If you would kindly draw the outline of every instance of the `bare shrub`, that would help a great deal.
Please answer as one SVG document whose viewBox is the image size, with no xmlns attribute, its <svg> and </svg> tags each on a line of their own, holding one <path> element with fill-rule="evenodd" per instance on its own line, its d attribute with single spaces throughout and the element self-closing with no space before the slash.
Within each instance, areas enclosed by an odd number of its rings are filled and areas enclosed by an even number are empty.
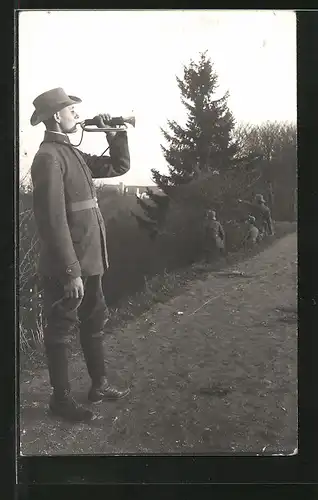
<svg viewBox="0 0 318 500">
<path fill-rule="evenodd" d="M 32 206 L 32 194 L 30 190 L 22 185 L 20 186 L 19 199 L 19 324 L 20 346 L 23 351 L 31 345 L 36 345 L 42 342 L 43 334 L 42 293 L 37 274 L 37 264 L 39 247 L 35 229 Z"/>
</svg>

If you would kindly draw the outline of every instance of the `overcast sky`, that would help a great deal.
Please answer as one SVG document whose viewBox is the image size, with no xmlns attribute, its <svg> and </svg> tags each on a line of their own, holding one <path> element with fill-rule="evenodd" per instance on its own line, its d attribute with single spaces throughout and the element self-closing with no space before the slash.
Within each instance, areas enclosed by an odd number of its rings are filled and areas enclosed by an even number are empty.
<svg viewBox="0 0 318 500">
<path fill-rule="evenodd" d="M 198 59 L 199 53 L 207 50 L 219 77 L 219 93 L 230 92 L 229 106 L 238 122 L 260 123 L 268 120 L 296 121 L 296 15 L 291 11 L 220 11 L 212 10 L 148 11 L 22 11 L 19 15 L 19 59 L 20 175 L 25 174 L 43 137 L 44 129 L 42 124 L 32 127 L 28 121 L 34 109 L 32 102 L 37 95 L 52 88 L 61 86 L 70 94 L 80 96 L 84 102 L 77 107 L 82 119 L 106 112 L 115 115 L 129 115 L 133 111 L 136 117 L 136 128 L 128 132 L 131 155 L 131 172 L 112 182 L 146 185 L 151 183 L 151 167 L 166 173 L 166 165 L 159 145 L 164 142 L 159 126 L 165 127 L 167 119 L 184 120 L 184 112 L 175 76 L 182 77 L 183 65 L 188 63 L 191 58 Z M 88 153 L 100 154 L 106 148 L 104 134 L 85 134 L 81 148 Z M 78 135 L 69 137 L 76 144 L 79 139 Z"/>
</svg>

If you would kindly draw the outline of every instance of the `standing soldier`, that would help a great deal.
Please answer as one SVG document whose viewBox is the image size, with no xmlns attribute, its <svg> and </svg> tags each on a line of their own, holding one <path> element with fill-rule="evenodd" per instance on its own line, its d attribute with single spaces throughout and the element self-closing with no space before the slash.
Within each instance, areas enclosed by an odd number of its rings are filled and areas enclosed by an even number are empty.
<svg viewBox="0 0 318 500">
<path fill-rule="evenodd" d="M 219 254 L 224 254 L 225 250 L 225 233 L 223 228 L 220 222 L 216 220 L 216 212 L 212 210 L 207 210 L 205 216 L 204 238 L 205 258 L 208 263 L 215 257 Z"/>
<path fill-rule="evenodd" d="M 73 107 L 82 100 L 66 94 L 61 87 L 40 94 L 33 102 L 35 109 L 31 119 L 32 126 L 43 122 L 46 128 L 44 138 L 34 158 L 31 169 L 33 188 L 34 213 L 41 246 L 39 266 L 39 272 L 43 278 L 44 302 L 44 313 L 48 322 L 44 332 L 44 342 L 51 385 L 53 389 L 49 407 L 54 414 L 71 421 L 84 421 L 93 417 L 92 412 L 78 405 L 71 396 L 68 372 L 68 347 L 71 334 L 79 319 L 80 341 L 91 382 L 88 399 L 91 403 L 109 399 L 117 399 L 127 395 L 129 391 L 120 391 L 110 385 L 106 378 L 103 347 L 103 330 L 106 319 L 107 309 L 102 288 L 102 276 L 108 267 L 105 224 L 97 203 L 96 191 L 92 179 L 124 175 L 130 169 L 130 158 L 126 133 L 107 132 L 106 137 L 109 144 L 110 156 L 91 156 L 73 147 L 67 134 L 76 133 L 79 116 Z M 99 128 L 107 128 L 110 115 L 99 115 Z"/>
<path fill-rule="evenodd" d="M 255 200 L 260 213 L 261 232 L 264 234 L 272 235 L 274 234 L 272 221 L 270 208 L 266 205 L 263 195 L 259 194 L 255 195 Z"/>
<path fill-rule="evenodd" d="M 271 212 L 269 208 L 266 204 L 263 195 L 257 193 L 255 197 L 255 203 L 241 200 L 237 200 L 241 203 L 248 205 L 252 208 L 256 218 L 259 224 L 259 229 L 263 235 L 269 234 L 267 235 L 274 235 L 273 226 L 271 215 Z"/>
</svg>

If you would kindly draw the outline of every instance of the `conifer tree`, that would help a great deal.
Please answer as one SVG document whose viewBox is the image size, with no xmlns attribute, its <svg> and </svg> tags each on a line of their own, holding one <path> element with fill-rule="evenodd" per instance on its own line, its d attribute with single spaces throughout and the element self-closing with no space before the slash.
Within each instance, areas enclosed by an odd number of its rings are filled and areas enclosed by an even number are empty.
<svg viewBox="0 0 318 500">
<path fill-rule="evenodd" d="M 177 83 L 181 93 L 181 101 L 187 111 L 187 119 L 185 125 L 181 125 L 174 120 L 167 120 L 168 130 L 161 129 L 167 145 L 161 147 L 168 166 L 168 175 L 160 174 L 157 170 L 151 169 L 153 180 L 162 191 L 164 196 L 156 195 L 152 190 L 148 190 L 149 200 L 138 200 L 139 205 L 143 208 L 146 217 L 154 223 L 158 230 L 162 227 L 169 204 L 169 199 L 173 197 L 174 190 L 198 177 L 202 174 L 215 171 L 220 172 L 225 171 L 238 161 L 237 155 L 238 149 L 237 142 L 231 137 L 235 122 L 227 103 L 229 95 L 227 91 L 223 97 L 216 98 L 216 93 L 218 86 L 218 77 L 209 58 L 206 53 L 201 53 L 198 62 L 190 61 L 189 65 L 184 66 L 183 79 L 176 77 Z"/>
</svg>

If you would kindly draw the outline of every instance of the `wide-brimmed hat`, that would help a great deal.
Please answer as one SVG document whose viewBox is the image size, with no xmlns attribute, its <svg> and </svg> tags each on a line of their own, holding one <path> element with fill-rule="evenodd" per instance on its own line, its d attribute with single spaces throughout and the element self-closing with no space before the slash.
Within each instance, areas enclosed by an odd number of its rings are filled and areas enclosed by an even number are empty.
<svg viewBox="0 0 318 500">
<path fill-rule="evenodd" d="M 56 88 L 43 93 L 36 98 L 33 102 L 35 109 L 31 117 L 30 122 L 32 126 L 34 126 L 50 118 L 56 113 L 66 107 L 72 105 L 77 104 L 82 102 L 82 100 L 75 96 L 67 95 L 63 88 Z"/>
</svg>

